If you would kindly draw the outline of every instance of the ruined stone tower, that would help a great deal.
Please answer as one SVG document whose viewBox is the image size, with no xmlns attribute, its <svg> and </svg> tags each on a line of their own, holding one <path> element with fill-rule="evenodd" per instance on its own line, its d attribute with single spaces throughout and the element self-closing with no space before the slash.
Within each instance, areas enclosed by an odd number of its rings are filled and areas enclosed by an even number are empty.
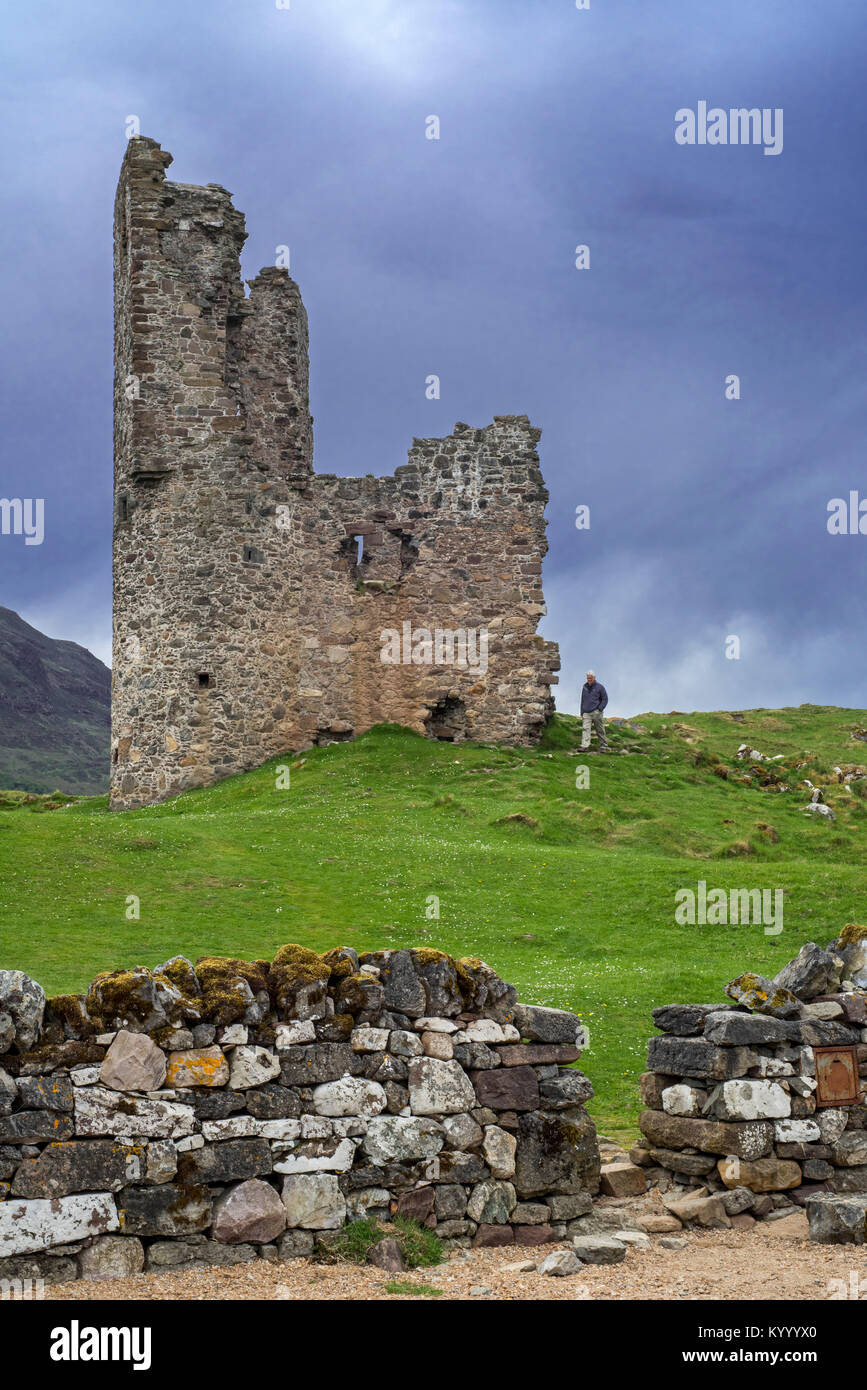
<svg viewBox="0 0 867 1390">
<path fill-rule="evenodd" d="M 132 138 L 124 160 L 115 203 L 115 471 L 112 807 L 137 807 L 259 765 L 273 755 L 362 733 L 378 722 L 395 722 L 432 737 L 526 744 L 537 739 L 552 709 L 558 647 L 538 636 L 547 497 L 534 448 L 540 434 L 524 416 L 501 416 L 483 430 L 459 424 L 448 439 L 415 439 L 407 464 L 385 478 L 315 475 L 309 406 L 307 318 L 298 288 L 283 269 L 264 268 L 244 294 L 238 258 L 247 233 L 226 189 L 169 182 L 164 175 L 172 157 L 150 139 Z"/>
</svg>

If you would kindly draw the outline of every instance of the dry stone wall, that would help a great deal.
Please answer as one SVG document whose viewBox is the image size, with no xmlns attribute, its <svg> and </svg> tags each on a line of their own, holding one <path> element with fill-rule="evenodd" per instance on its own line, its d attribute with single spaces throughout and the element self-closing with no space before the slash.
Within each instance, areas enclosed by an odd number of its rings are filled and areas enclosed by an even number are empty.
<svg viewBox="0 0 867 1390">
<path fill-rule="evenodd" d="M 580 1020 L 569 1012 L 518 1003 L 515 990 L 482 961 L 429 950 L 385 950 L 359 956 L 350 947 L 319 954 L 287 945 L 270 962 L 176 957 L 160 966 L 99 974 L 85 994 L 50 997 L 22 972 L 0 970 L 0 1278 L 101 1279 L 151 1270 L 307 1256 L 354 1218 L 408 1216 L 458 1244 L 536 1246 L 578 1232 L 600 1183 L 595 1128 L 584 1107 L 593 1087 L 572 1064 L 579 1058 Z"/>
<path fill-rule="evenodd" d="M 814 1047 L 854 1044 L 860 1077 L 867 1076 L 867 928 L 850 926 L 824 950 L 811 942 L 771 980 L 748 973 L 726 985 L 727 1004 L 667 1005 L 653 1010 L 654 1022 L 661 1033 L 650 1040 L 646 1072 L 641 1079 L 643 1142 L 631 1151 L 674 1214 L 687 1224 L 702 1226 L 752 1225 L 756 1219 L 776 1220 L 805 1207 L 814 1241 L 864 1243 L 867 1238 L 867 1107 L 864 1097 L 850 1105 L 818 1105 Z"/>
<path fill-rule="evenodd" d="M 115 202 L 115 482 L 112 806 L 135 807 L 252 767 L 283 751 L 351 737 L 379 722 L 395 722 L 432 737 L 526 744 L 536 740 L 552 710 L 558 649 L 535 633 L 544 605 L 541 581 L 547 496 L 535 447 L 540 435 L 525 416 L 501 416 L 483 430 L 459 423 L 448 439 L 415 439 L 407 464 L 388 477 L 314 475 L 312 420 L 308 405 L 308 322 L 298 287 L 281 268 L 266 268 L 243 290 L 239 261 L 245 222 L 225 189 L 168 182 L 164 172 L 172 157 L 151 139 L 130 139 Z M 459 645 L 426 652 L 424 633 L 467 633 L 465 658 Z M 382 663 L 383 632 L 401 634 L 401 661 Z"/>
</svg>

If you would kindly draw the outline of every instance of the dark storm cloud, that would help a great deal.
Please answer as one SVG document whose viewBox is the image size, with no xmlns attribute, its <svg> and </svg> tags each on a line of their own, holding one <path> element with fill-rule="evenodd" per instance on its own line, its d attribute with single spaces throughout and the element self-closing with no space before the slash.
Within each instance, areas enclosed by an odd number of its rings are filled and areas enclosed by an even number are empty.
<svg viewBox="0 0 867 1390">
<path fill-rule="evenodd" d="M 595 0 L 581 13 L 568 1 L 293 0 L 288 11 L 266 1 L 92 3 L 16 12 L 4 62 L 3 392 L 4 458 L 0 495 L 46 498 L 46 542 L 37 548 L 0 536 L 0 601 L 53 635 L 74 638 L 107 656 L 110 625 L 111 427 L 111 207 L 128 114 L 176 156 L 170 178 L 227 185 L 248 218 L 244 270 L 249 277 L 287 243 L 310 316 L 317 468 L 347 473 L 386 472 L 403 462 L 412 436 L 448 433 L 457 419 L 481 426 L 496 413 L 525 412 L 542 427 L 541 460 L 551 494 L 545 631 L 564 649 L 560 707 L 572 709 L 585 666 L 593 665 L 612 693 L 612 711 L 817 702 L 864 704 L 863 585 L 866 536 L 829 537 L 825 525 L 827 500 L 867 486 L 864 463 L 863 36 L 860 12 L 840 0 L 735 0 L 724 6 L 696 6 L 693 0 Z M 680 147 L 674 141 L 675 112 L 698 104 L 784 109 L 784 152 L 771 158 L 755 147 Z M 425 400 L 427 374 L 442 377 L 442 400 Z M 423 139 L 427 115 L 440 115 L 442 140 Z M 573 268 L 578 243 L 591 245 L 591 270 Z M 741 376 L 741 400 L 724 400 L 727 374 Z M 575 531 L 576 505 L 591 506 L 591 529 Z M 724 658 L 727 635 L 741 637 L 741 661 Z"/>
</svg>

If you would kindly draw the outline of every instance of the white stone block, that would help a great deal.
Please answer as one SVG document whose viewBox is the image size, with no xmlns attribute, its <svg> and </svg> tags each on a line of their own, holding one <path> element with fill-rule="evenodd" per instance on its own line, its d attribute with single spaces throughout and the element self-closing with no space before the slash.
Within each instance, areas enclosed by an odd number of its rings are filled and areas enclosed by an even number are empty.
<svg viewBox="0 0 867 1390">
<path fill-rule="evenodd" d="M 288 1176 L 284 1181 L 282 1199 L 287 1215 L 287 1224 L 290 1229 L 339 1229 L 344 1223 L 346 1216 L 346 1204 L 335 1174 L 311 1173 Z"/>
<path fill-rule="evenodd" d="M 706 1099 L 706 1094 L 699 1091 L 683 1083 L 679 1083 L 662 1090 L 662 1105 L 665 1113 L 677 1116 L 700 1117 L 702 1105 Z"/>
<path fill-rule="evenodd" d="M 760 1056 L 758 1060 L 757 1070 L 759 1077 L 791 1076 L 795 1074 L 795 1067 L 791 1062 L 777 1058 Z"/>
<path fill-rule="evenodd" d="M 367 1131 L 368 1120 L 358 1117 L 335 1118 L 332 1122 L 332 1129 L 334 1134 L 343 1137 L 350 1137 L 354 1136 L 363 1137 Z"/>
<path fill-rule="evenodd" d="M 387 1096 L 382 1084 L 364 1078 L 346 1075 L 339 1080 L 318 1085 L 313 1089 L 313 1107 L 318 1116 L 356 1116 L 369 1118 L 379 1114 L 387 1107 Z"/>
<path fill-rule="evenodd" d="M 202 1125 L 202 1133 L 209 1142 L 248 1137 L 258 1137 L 261 1133 L 261 1126 L 264 1122 L 250 1115 L 242 1114 L 216 1120 L 203 1120 Z"/>
<path fill-rule="evenodd" d="M 369 1053 L 387 1050 L 390 1030 L 366 1026 L 354 1028 L 350 1037 L 351 1048 L 357 1053 Z"/>
<path fill-rule="evenodd" d="M 485 1126 L 482 1154 L 494 1178 L 500 1179 L 511 1178 L 515 1171 L 515 1159 L 517 1144 L 516 1138 L 498 1126 Z"/>
<path fill-rule="evenodd" d="M 782 1143 L 813 1143 L 821 1140 L 821 1131 L 818 1124 L 811 1119 L 789 1119 L 776 1121 L 774 1125 L 775 1142 Z"/>
<path fill-rule="evenodd" d="M 410 1094 L 410 1107 L 414 1115 L 438 1115 L 466 1111 L 477 1106 L 478 1102 L 472 1083 L 462 1067 L 456 1062 L 424 1057 L 411 1060 L 408 1065 L 408 1086 Z"/>
<path fill-rule="evenodd" d="M 290 1140 L 299 1137 L 301 1132 L 301 1123 L 299 1119 L 287 1118 L 258 1121 L 259 1128 L 257 1132 L 260 1136 L 270 1140 Z"/>
<path fill-rule="evenodd" d="M 222 1027 L 218 1032 L 217 1041 L 224 1049 L 246 1044 L 248 1040 L 248 1030 L 245 1024 L 236 1023 Z"/>
<path fill-rule="evenodd" d="M 0 1258 L 30 1253 L 118 1230 L 119 1224 L 115 1203 L 110 1194 L 78 1194 L 59 1198 L 26 1200 L 8 1199 L 0 1204 Z"/>
<path fill-rule="evenodd" d="M 273 1163 L 273 1172 L 287 1174 L 304 1174 L 318 1172 L 347 1172 L 352 1166 L 355 1155 L 355 1145 L 351 1139 L 347 1138 L 336 1141 L 313 1141 L 310 1146 L 311 1151 L 287 1153 L 285 1157 Z"/>
<path fill-rule="evenodd" d="M 790 1115 L 791 1107 L 790 1095 L 777 1083 L 767 1080 L 740 1079 L 723 1082 L 716 1103 L 716 1113 L 720 1119 L 735 1121 L 746 1121 L 785 1118 Z"/>
<path fill-rule="evenodd" d="M 176 1145 L 176 1149 L 178 1153 L 188 1152 L 203 1147 L 205 1142 L 203 1135 L 199 1134 L 194 1134 L 178 1141 Z"/>
<path fill-rule="evenodd" d="M 229 1087 L 235 1090 L 244 1090 L 264 1084 L 279 1077 L 281 1069 L 280 1059 L 266 1047 L 242 1045 L 235 1046 L 231 1053 Z"/>
<path fill-rule="evenodd" d="M 128 1138 L 166 1138 L 179 1139 L 196 1132 L 198 1125 L 195 1114 L 190 1106 L 163 1100 L 153 1100 L 112 1091 L 98 1086 L 77 1089 L 74 1095 L 75 1132 L 77 1137 L 108 1135 L 118 1138 L 119 1130 Z"/>
<path fill-rule="evenodd" d="M 463 1031 L 468 1041 L 490 1044 L 500 1044 L 506 1041 L 505 1033 L 501 1025 L 493 1019 L 481 1018 L 466 1025 Z"/>
<path fill-rule="evenodd" d="M 316 1037 L 315 1022 L 311 1019 L 280 1023 L 276 1026 L 276 1046 L 278 1053 L 291 1047 L 315 1041 Z"/>
<path fill-rule="evenodd" d="M 70 1075 L 73 1085 L 77 1087 L 86 1086 L 92 1086 L 98 1084 L 99 1076 L 99 1068 L 94 1066 L 90 1066 L 71 1071 Z"/>
<path fill-rule="evenodd" d="M 362 1149 L 372 1164 L 384 1164 L 392 1162 L 403 1162 L 434 1158 L 443 1147 L 445 1136 L 442 1126 L 433 1120 L 424 1117 L 381 1115 L 369 1121 L 366 1135 L 362 1142 Z"/>
<path fill-rule="evenodd" d="M 305 1114 L 300 1117 L 301 1130 L 301 1139 L 307 1139 L 330 1138 L 333 1132 L 331 1120 L 318 1115 Z"/>
</svg>

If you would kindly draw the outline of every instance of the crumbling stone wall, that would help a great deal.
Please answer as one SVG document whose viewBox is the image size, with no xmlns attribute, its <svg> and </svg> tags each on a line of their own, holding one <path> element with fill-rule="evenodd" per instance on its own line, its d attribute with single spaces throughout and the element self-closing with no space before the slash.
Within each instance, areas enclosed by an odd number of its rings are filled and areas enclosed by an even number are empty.
<svg viewBox="0 0 867 1390">
<path fill-rule="evenodd" d="M 128 143 L 115 204 L 115 492 L 112 806 L 139 806 L 260 764 L 274 754 L 361 733 L 377 722 L 393 721 L 433 737 L 527 744 L 536 740 L 552 710 L 558 648 L 535 633 L 544 605 L 541 583 L 547 497 L 535 447 L 540 434 L 524 416 L 502 416 L 482 430 L 458 423 L 449 439 L 415 439 L 407 464 L 386 478 L 314 475 L 312 421 L 309 410 L 307 319 L 298 288 L 283 269 L 265 268 L 243 293 L 239 263 L 245 224 L 225 188 L 171 183 L 164 175 L 171 158 L 155 141 L 137 137 Z M 408 629 L 488 631 L 487 669 L 443 663 L 383 664 L 381 633 Z"/>
<path fill-rule="evenodd" d="M 726 1004 L 664 1005 L 652 1013 L 660 1035 L 650 1040 L 646 1072 L 641 1079 L 642 1112 L 639 1122 L 644 1141 L 630 1151 L 673 1214 L 687 1224 L 702 1226 L 751 1226 L 755 1220 L 776 1220 L 805 1208 L 813 1241 L 864 1243 L 867 1238 L 867 1108 L 864 1097 L 850 1105 L 817 1105 L 815 1046 L 855 1045 L 860 1077 L 867 1077 L 867 927 L 849 926 L 824 950 L 811 942 L 771 980 L 748 973 L 726 985 Z"/>
<path fill-rule="evenodd" d="M 347 1220 L 403 1214 L 433 1228 L 444 1241 L 468 1245 L 540 1245 L 578 1232 L 600 1182 L 595 1126 L 583 1107 L 593 1087 L 571 1064 L 579 1058 L 580 1021 L 567 1011 L 519 1004 L 515 990 L 478 958 L 455 959 L 435 950 L 383 950 L 359 956 L 348 946 L 319 954 L 287 945 L 270 962 L 176 957 L 157 967 L 101 973 L 83 995 L 46 996 L 22 971 L 0 971 L 0 1279 L 116 1278 L 146 1270 L 304 1256 L 333 1238 Z"/>
</svg>

